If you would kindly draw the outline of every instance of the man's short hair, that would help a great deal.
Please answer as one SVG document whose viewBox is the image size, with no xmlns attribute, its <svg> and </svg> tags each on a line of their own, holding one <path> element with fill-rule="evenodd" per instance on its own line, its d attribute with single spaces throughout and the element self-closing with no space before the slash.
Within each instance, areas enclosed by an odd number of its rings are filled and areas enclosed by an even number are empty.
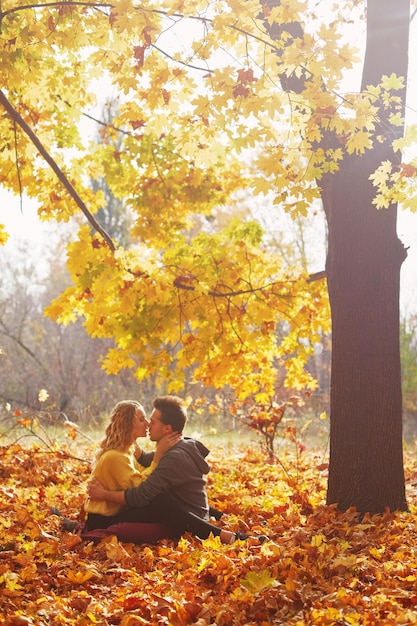
<svg viewBox="0 0 417 626">
<path fill-rule="evenodd" d="M 187 420 L 187 410 L 183 400 L 176 396 L 165 396 L 161 397 L 157 397 L 153 402 L 154 408 L 160 411 L 162 424 L 171 425 L 173 431 L 182 433 Z"/>
</svg>

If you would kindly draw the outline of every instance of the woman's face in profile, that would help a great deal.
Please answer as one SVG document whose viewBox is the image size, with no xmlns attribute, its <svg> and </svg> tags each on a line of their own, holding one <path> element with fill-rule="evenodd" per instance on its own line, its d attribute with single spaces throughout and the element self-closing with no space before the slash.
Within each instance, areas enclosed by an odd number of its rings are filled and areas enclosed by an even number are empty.
<svg viewBox="0 0 417 626">
<path fill-rule="evenodd" d="M 145 412 L 141 409 L 136 409 L 135 415 L 133 423 L 132 434 L 132 439 L 135 440 L 138 438 L 142 438 L 147 436 L 148 432 L 149 424 L 146 418 Z"/>
</svg>

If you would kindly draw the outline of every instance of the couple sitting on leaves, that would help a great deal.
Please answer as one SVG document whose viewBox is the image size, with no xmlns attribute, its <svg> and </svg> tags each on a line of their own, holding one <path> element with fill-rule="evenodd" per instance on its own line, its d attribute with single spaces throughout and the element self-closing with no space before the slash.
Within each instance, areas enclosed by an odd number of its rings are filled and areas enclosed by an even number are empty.
<svg viewBox="0 0 417 626">
<path fill-rule="evenodd" d="M 114 407 L 94 464 L 91 478 L 88 484 L 88 497 L 85 504 L 86 522 L 80 527 L 81 535 L 87 538 L 101 538 L 93 533 L 116 534 L 121 539 L 143 544 L 165 537 L 176 538 L 188 531 L 202 539 L 208 538 L 210 534 L 220 537 L 221 542 L 226 544 L 250 538 L 247 534 L 234 532 L 219 527 L 209 521 L 211 515 L 218 521 L 223 514 L 209 506 L 206 491 L 206 475 L 210 468 L 205 459 L 209 451 L 200 441 L 181 436 L 188 416 L 186 408 L 180 398 L 171 395 L 154 399 L 152 414 L 148 422 L 142 405 L 135 401 L 121 401 Z M 148 428 L 150 439 L 157 443 L 155 452 L 144 452 L 136 445 L 136 438 L 147 436 Z M 72 529 L 76 524 L 65 518 L 63 528 Z M 261 544 L 267 537 L 257 535 L 256 540 Z M 61 515 L 56 508 L 52 506 L 52 512 Z M 155 535 L 155 525 L 159 528 Z"/>
</svg>

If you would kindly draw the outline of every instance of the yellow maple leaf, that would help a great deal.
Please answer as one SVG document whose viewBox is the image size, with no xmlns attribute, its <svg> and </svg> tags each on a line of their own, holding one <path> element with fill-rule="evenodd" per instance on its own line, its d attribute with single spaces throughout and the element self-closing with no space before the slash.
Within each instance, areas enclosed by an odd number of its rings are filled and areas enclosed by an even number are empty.
<svg viewBox="0 0 417 626">
<path fill-rule="evenodd" d="M 315 547 L 319 547 L 324 543 L 326 542 L 326 536 L 321 533 L 318 534 L 313 536 L 311 540 L 311 545 Z"/>
<path fill-rule="evenodd" d="M 346 142 L 346 148 L 349 154 L 353 154 L 354 153 L 358 154 L 362 154 L 368 149 L 372 149 L 372 144 L 371 135 L 369 132 L 359 130 L 349 136 Z"/>
<path fill-rule="evenodd" d="M 383 76 L 381 83 L 385 90 L 400 90 L 404 88 L 404 77 L 398 77 L 394 72 L 389 76 Z"/>
<path fill-rule="evenodd" d="M 404 125 L 405 120 L 403 116 L 399 113 L 397 113 L 390 116 L 389 121 L 393 126 L 397 126 L 400 127 L 403 125 Z"/>
<path fill-rule="evenodd" d="M 240 580 L 240 584 L 246 589 L 252 593 L 255 594 L 259 593 L 267 589 L 275 587 L 279 584 L 275 578 L 271 576 L 267 570 L 264 570 L 260 573 L 251 571 L 247 574 L 245 578 Z"/>
<path fill-rule="evenodd" d="M 85 570 L 84 571 L 78 570 L 73 570 L 69 569 L 66 575 L 67 580 L 72 583 L 77 584 L 82 584 L 91 578 L 92 578 L 93 574 L 92 572 Z"/>
</svg>

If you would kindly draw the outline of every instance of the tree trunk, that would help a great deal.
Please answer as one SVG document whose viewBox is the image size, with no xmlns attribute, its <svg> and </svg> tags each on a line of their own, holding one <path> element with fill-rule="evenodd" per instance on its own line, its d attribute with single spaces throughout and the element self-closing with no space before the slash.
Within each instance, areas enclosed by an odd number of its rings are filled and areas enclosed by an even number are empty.
<svg viewBox="0 0 417 626">
<path fill-rule="evenodd" d="M 374 147 L 361 156 L 347 156 L 336 174 L 321 180 L 323 202 L 328 222 L 329 249 L 326 267 L 332 317 L 332 360 L 330 414 L 330 458 L 327 502 L 345 510 L 353 505 L 359 512 L 382 513 L 387 507 L 391 510 L 406 510 L 402 444 L 402 409 L 399 331 L 399 305 L 400 271 L 406 253 L 396 234 L 397 206 L 379 210 L 371 203 L 376 193 L 369 177 L 384 160 L 400 163 L 400 155 L 392 152 L 391 146 L 394 130 L 381 109 L 379 132 L 386 138 L 383 143 L 375 142 Z M 383 75 L 407 76 L 408 54 L 409 0 L 368 0 L 367 41 L 362 86 L 379 84 Z M 405 89 L 401 95 L 405 101 Z"/>
</svg>

